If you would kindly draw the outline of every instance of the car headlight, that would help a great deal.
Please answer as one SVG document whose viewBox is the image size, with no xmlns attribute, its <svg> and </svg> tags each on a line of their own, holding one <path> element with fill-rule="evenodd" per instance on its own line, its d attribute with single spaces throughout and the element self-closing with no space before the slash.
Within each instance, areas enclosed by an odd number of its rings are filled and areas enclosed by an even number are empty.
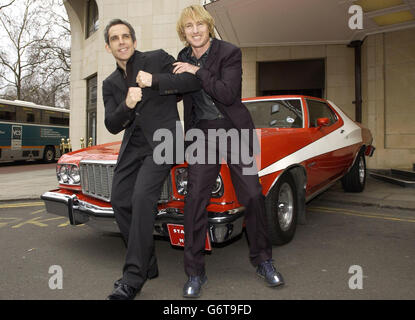
<svg viewBox="0 0 415 320">
<path fill-rule="evenodd" d="M 73 164 L 58 164 L 56 168 L 57 178 L 59 183 L 63 184 L 74 185 L 79 185 L 80 183 L 80 172 L 78 166 Z"/>
<path fill-rule="evenodd" d="M 78 167 L 74 165 L 71 168 L 70 172 L 70 176 L 75 184 L 79 184 L 80 182 L 80 171 Z"/>
<path fill-rule="evenodd" d="M 212 197 L 213 197 L 217 198 L 222 197 L 223 193 L 223 184 L 222 179 L 220 175 L 218 175 L 217 179 L 216 179 L 214 187 L 212 193 Z"/>
<path fill-rule="evenodd" d="M 181 195 L 186 195 L 187 193 L 188 175 L 188 168 L 182 167 L 181 168 L 177 168 L 175 171 L 175 180 L 176 188 L 177 192 Z M 223 191 L 224 191 L 222 178 L 221 178 L 220 174 L 219 174 L 215 182 L 215 184 L 212 191 L 212 197 L 217 198 L 219 198 L 223 196 Z"/>
</svg>

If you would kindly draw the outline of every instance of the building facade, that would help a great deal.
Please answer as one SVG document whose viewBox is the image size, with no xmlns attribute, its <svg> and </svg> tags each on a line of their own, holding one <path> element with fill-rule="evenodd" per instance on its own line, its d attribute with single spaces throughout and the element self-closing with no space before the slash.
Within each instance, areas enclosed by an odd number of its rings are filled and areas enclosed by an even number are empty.
<svg viewBox="0 0 415 320">
<path fill-rule="evenodd" d="M 109 134 L 104 125 L 104 108 L 102 98 L 102 82 L 115 68 L 114 58 L 104 48 L 104 27 L 112 18 L 121 18 L 130 22 L 136 30 L 139 51 L 144 51 L 162 48 L 175 57 L 183 46 L 176 34 L 176 22 L 182 9 L 190 4 L 203 4 L 214 16 L 219 37 L 241 47 L 243 55 L 243 97 L 273 94 L 294 93 L 320 96 L 334 102 L 353 118 L 360 118 L 362 123 L 372 131 L 376 153 L 368 162 L 368 168 L 410 168 L 415 161 L 415 84 L 415 21 L 412 21 L 415 5 L 412 0 L 389 0 L 389 7 L 370 7 L 374 2 L 370 0 L 348 1 L 317 0 L 307 1 L 308 7 L 304 7 L 304 1 L 260 0 L 219 0 L 214 2 L 190 0 L 66 0 L 65 5 L 70 20 L 72 35 L 71 109 L 71 139 L 74 149 L 80 148 L 80 138 L 92 138 L 94 144 L 120 140 L 123 136 Z M 363 6 L 364 30 L 352 30 L 346 25 L 350 15 L 347 9 L 354 4 Z M 409 11 L 407 19 L 382 22 L 381 17 L 402 12 Z M 356 111 L 356 76 L 360 77 L 361 111 Z M 356 48 L 350 45 L 353 41 L 359 43 L 360 67 L 356 69 Z M 329 13 L 325 16 L 324 5 Z"/>
</svg>

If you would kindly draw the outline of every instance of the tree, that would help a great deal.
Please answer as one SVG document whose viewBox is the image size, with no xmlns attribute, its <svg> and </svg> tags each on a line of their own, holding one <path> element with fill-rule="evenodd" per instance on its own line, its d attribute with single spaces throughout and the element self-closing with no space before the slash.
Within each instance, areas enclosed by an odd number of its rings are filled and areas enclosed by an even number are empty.
<svg viewBox="0 0 415 320">
<path fill-rule="evenodd" d="M 16 1 L 14 0 L 10 1 L 9 2 L 4 4 L 0 4 L 0 11 L 4 8 L 5 8 L 11 5 Z"/>
<path fill-rule="evenodd" d="M 7 98 L 31 101 L 39 104 L 69 106 L 70 45 L 70 35 L 69 22 L 62 12 L 63 7 L 61 1 L 53 0 L 40 1 L 30 0 L 24 0 L 24 3 L 11 3 L 2 7 L 0 14 L 0 25 L 5 30 L 3 38 L 0 44 L 0 78 L 1 82 L 0 91 L 3 91 L 3 96 Z"/>
</svg>

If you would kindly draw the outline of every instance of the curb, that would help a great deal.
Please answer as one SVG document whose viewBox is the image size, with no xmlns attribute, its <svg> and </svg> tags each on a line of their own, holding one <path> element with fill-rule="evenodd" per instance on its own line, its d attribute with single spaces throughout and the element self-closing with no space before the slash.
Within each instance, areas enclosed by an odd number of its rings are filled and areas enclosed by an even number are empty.
<svg viewBox="0 0 415 320">
<path fill-rule="evenodd" d="M 390 205 L 379 203 L 368 202 L 360 201 L 340 200 L 326 199 L 319 200 L 315 199 L 321 202 L 338 203 L 348 205 L 355 205 L 369 207 L 374 207 L 386 209 L 396 209 L 401 210 L 414 211 L 415 213 L 415 202 L 413 208 L 403 206 L 395 205 Z"/>
<path fill-rule="evenodd" d="M 7 202 L 25 201 L 43 201 L 40 197 L 27 197 L 21 198 L 5 199 L 0 199 L 0 203 Z"/>
</svg>

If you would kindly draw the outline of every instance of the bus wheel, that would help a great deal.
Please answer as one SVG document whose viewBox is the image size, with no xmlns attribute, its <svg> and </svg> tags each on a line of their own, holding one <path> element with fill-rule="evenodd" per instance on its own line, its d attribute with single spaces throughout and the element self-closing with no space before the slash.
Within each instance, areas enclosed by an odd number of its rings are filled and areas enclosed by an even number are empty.
<svg viewBox="0 0 415 320">
<path fill-rule="evenodd" d="M 46 147 L 45 147 L 43 159 L 44 162 L 49 163 L 53 162 L 55 159 L 55 151 L 54 147 L 48 146 Z"/>
</svg>

